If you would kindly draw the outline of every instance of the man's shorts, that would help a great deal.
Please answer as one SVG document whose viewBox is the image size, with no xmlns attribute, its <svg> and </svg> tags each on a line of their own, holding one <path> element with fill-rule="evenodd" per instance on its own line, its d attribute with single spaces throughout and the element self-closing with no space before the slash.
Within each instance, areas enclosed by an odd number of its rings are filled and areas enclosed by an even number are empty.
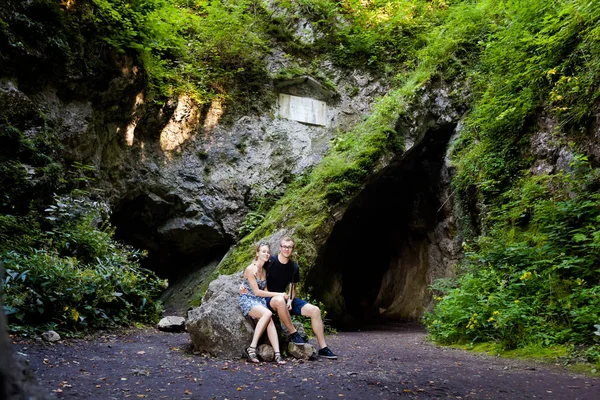
<svg viewBox="0 0 600 400">
<path fill-rule="evenodd" d="M 294 298 L 292 301 L 292 307 L 290 311 L 291 316 L 292 315 L 296 315 L 301 316 L 301 310 L 308 302 L 305 301 L 299 298 Z M 269 310 L 270 310 L 275 313 L 277 313 L 270 306 L 270 302 L 272 298 L 273 297 L 267 297 L 266 300 L 267 305 Z"/>
</svg>

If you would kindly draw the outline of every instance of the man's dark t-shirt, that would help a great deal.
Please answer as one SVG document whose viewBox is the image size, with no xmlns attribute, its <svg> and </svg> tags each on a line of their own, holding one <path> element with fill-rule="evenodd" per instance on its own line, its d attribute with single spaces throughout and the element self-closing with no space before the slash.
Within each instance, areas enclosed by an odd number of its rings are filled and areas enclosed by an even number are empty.
<svg viewBox="0 0 600 400">
<path fill-rule="evenodd" d="M 267 287 L 270 292 L 285 292 L 289 283 L 297 283 L 300 279 L 299 272 L 299 268 L 296 262 L 289 260 L 287 264 L 282 264 L 279 260 L 277 254 L 271 256 L 267 269 Z"/>
</svg>

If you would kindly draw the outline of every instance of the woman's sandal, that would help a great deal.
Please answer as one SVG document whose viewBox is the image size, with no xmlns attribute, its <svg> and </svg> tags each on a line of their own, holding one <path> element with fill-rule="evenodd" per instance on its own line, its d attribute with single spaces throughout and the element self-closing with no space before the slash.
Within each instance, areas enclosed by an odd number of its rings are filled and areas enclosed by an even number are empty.
<svg viewBox="0 0 600 400">
<path fill-rule="evenodd" d="M 256 347 L 248 347 L 246 350 L 246 352 L 248 357 L 248 361 L 254 363 L 259 363 L 260 361 L 257 356 L 256 351 Z"/>
<path fill-rule="evenodd" d="M 275 352 L 275 356 L 274 358 L 276 363 L 280 365 L 286 364 L 286 362 L 281 355 L 280 352 Z"/>
</svg>

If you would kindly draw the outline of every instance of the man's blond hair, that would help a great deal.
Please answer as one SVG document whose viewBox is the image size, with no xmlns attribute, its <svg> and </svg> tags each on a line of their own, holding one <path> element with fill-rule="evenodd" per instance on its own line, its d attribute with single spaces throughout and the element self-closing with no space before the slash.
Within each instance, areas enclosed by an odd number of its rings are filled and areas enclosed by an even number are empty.
<svg viewBox="0 0 600 400">
<path fill-rule="evenodd" d="M 280 246 L 281 244 L 281 243 L 286 242 L 291 242 L 295 244 L 295 242 L 291 237 L 287 236 L 280 239 Z"/>
</svg>

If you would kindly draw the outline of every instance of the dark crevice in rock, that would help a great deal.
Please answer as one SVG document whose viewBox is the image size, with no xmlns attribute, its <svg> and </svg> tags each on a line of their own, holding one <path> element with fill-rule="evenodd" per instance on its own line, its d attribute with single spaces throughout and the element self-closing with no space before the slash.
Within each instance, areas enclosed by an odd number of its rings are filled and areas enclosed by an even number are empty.
<svg viewBox="0 0 600 400">
<path fill-rule="evenodd" d="M 350 206 L 333 231 L 306 280 L 314 295 L 323 301 L 335 325 L 342 328 L 353 328 L 381 319 L 415 319 L 420 317 L 431 298 L 427 290 L 432 279 L 448 273 L 447 263 L 442 262 L 443 256 L 448 256 L 439 242 L 444 240 L 451 242 L 453 235 L 453 223 L 449 223 L 448 207 L 441 207 L 449 194 L 448 171 L 444 159 L 449 140 L 455 128 L 455 123 L 431 128 L 421 142 L 409 151 L 402 159 L 388 167 L 366 187 Z"/>
</svg>

